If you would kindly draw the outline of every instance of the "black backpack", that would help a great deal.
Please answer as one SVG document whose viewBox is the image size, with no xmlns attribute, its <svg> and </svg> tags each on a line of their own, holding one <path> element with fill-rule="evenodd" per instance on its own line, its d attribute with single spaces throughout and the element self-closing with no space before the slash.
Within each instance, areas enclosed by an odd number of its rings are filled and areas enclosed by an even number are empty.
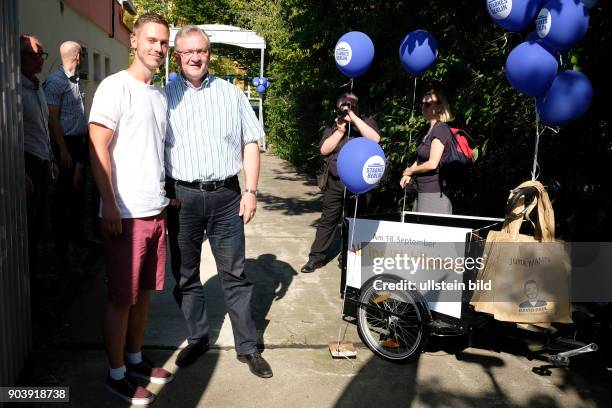
<svg viewBox="0 0 612 408">
<path fill-rule="evenodd" d="M 449 148 L 449 153 L 441 159 L 439 166 L 440 170 L 439 175 L 440 182 L 443 189 L 452 189 L 457 187 L 466 183 L 468 176 L 469 166 L 474 162 L 475 158 L 472 147 L 471 149 L 468 139 L 475 143 L 468 133 L 463 130 L 456 128 L 449 128 L 451 133 L 451 138 Z"/>
</svg>

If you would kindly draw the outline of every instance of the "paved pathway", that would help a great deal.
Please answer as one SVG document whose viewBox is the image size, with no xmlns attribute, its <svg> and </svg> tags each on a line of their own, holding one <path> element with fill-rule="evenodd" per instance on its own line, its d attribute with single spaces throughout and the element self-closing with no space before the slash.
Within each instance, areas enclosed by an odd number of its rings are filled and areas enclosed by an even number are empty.
<svg viewBox="0 0 612 408">
<path fill-rule="evenodd" d="M 318 190 L 313 179 L 298 174 L 291 165 L 271 155 L 263 155 L 258 212 L 254 221 L 247 226 L 247 272 L 256 284 L 254 308 L 266 347 L 264 355 L 274 368 L 274 377 L 266 380 L 251 375 L 247 367 L 236 360 L 229 320 L 226 314 L 209 248 L 206 243 L 201 275 L 207 292 L 214 348 L 191 367 L 179 370 L 173 363 L 186 335 L 183 318 L 171 295 L 172 277 L 168 274 L 167 289 L 153 297 L 149 325 L 145 340 L 145 353 L 177 374 L 176 380 L 163 388 L 152 384 L 148 387 L 157 394 L 156 407 L 361 407 L 372 406 L 403 407 L 469 407 L 480 406 L 575 407 L 612 406 L 606 393 L 612 373 L 584 368 L 578 373 L 556 368 L 550 377 L 536 376 L 530 369 L 543 363 L 499 351 L 469 348 L 455 355 L 436 350 L 435 344 L 413 365 L 397 365 L 384 362 L 364 348 L 359 348 L 356 360 L 332 360 L 327 349 L 327 342 L 336 338 L 340 326 L 339 272 L 335 261 L 313 274 L 300 274 L 299 269 L 307 257 L 320 207 Z M 120 401 L 106 392 L 104 385 L 106 362 L 101 340 L 100 322 L 104 294 L 104 280 L 102 274 L 88 282 L 68 313 L 59 348 L 40 356 L 34 374 L 48 381 L 70 386 L 72 407 L 109 407 L 122 406 Z M 359 342 L 355 327 L 349 324 L 346 338 Z"/>
</svg>

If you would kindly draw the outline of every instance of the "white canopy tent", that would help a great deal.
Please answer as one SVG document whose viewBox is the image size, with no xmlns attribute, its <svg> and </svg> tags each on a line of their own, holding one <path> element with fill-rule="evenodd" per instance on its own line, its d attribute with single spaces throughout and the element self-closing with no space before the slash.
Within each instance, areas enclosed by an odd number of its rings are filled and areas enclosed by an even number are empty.
<svg viewBox="0 0 612 408">
<path fill-rule="evenodd" d="M 218 43 L 227 44 L 250 49 L 259 49 L 261 53 L 261 58 L 260 77 L 264 76 L 264 53 L 266 46 L 265 39 L 257 35 L 255 31 L 227 25 L 215 24 L 198 25 L 209 37 L 211 44 Z M 260 95 L 258 99 L 259 103 L 259 122 L 263 128 L 263 101 Z M 175 37 L 180 28 L 170 28 L 170 47 L 174 47 L 174 43 Z M 168 81 L 169 75 L 169 52 L 166 58 L 166 82 Z M 264 150 L 266 150 L 265 136 L 260 147 Z"/>
</svg>

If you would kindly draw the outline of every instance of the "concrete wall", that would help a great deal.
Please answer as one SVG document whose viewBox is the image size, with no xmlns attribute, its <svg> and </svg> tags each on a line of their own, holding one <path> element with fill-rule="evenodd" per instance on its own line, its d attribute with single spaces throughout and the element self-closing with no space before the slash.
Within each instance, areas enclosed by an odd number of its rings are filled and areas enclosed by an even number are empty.
<svg viewBox="0 0 612 408">
<path fill-rule="evenodd" d="M 19 0 L 19 11 L 20 33 L 38 36 L 42 43 L 45 51 L 50 54 L 39 77 L 42 81 L 51 73 L 57 69 L 61 63 L 59 56 L 59 45 L 66 40 L 73 40 L 78 42 L 87 49 L 87 78 L 83 82 L 85 94 L 86 108 L 88 113 L 95 90 L 102 79 L 127 67 L 129 55 L 129 46 L 126 40 L 127 36 L 127 28 L 119 21 L 121 17 L 121 8 L 115 0 L 87 0 L 71 1 L 49 0 Z M 112 30 L 111 21 L 111 3 L 115 10 L 115 39 L 109 36 Z M 73 8 L 71 4 L 79 4 L 78 9 Z"/>
</svg>

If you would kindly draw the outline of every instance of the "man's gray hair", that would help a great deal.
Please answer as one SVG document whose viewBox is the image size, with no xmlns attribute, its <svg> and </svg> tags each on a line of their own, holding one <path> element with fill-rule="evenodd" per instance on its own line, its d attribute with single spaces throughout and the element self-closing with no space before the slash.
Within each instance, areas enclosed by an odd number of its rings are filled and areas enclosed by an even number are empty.
<svg viewBox="0 0 612 408">
<path fill-rule="evenodd" d="M 176 35 L 174 41 L 175 49 L 179 39 L 195 33 L 199 33 L 199 34 L 203 35 L 207 42 L 207 49 L 209 52 L 211 47 L 210 43 L 210 39 L 208 35 L 202 29 L 195 25 L 186 25 L 179 30 Z"/>
</svg>

